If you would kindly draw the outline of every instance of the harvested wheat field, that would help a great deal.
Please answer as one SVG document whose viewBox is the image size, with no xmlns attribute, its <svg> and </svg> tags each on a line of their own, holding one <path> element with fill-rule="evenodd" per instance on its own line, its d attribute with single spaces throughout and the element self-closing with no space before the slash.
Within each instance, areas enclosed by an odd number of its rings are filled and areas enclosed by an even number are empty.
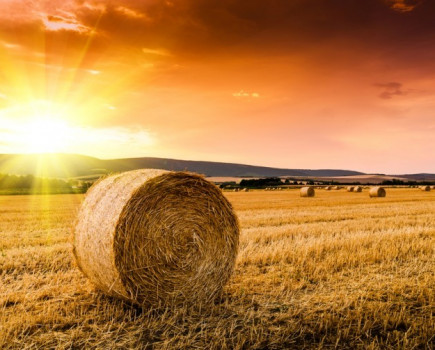
<svg viewBox="0 0 435 350">
<path fill-rule="evenodd" d="M 174 309 L 143 309 L 97 292 L 75 265 L 71 250 L 71 233 L 79 206 L 84 198 L 80 195 L 26 196 L 0 196 L 0 348 L 33 349 L 45 348 L 154 349 L 277 349 L 290 348 L 433 349 L 435 340 L 435 192 L 389 188 L 386 198 L 369 198 L 368 193 L 318 192 L 312 199 L 300 198 L 299 189 L 277 192 L 255 191 L 224 194 L 234 206 L 241 225 L 240 247 L 235 270 L 221 297 L 211 305 L 200 309 L 181 307 Z"/>
</svg>

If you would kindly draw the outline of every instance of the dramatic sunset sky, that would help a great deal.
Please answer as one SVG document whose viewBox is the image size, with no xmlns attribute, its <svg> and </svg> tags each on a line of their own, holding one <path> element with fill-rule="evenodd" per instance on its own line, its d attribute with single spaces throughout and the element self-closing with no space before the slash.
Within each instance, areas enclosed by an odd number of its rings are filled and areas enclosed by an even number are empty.
<svg viewBox="0 0 435 350">
<path fill-rule="evenodd" d="M 341 168 L 367 172 L 400 173 L 435 172 L 435 0 L 240 0 L 0 0 L 0 153 L 60 152 L 84 154 L 104 158 L 152 156 L 196 160 L 209 160 L 292 168 Z"/>
</svg>

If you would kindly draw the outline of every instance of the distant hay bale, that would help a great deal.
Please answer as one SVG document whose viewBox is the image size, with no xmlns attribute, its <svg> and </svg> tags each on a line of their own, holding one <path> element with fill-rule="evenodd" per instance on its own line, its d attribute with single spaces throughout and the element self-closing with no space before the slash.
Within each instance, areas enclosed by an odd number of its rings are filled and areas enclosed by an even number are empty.
<svg viewBox="0 0 435 350">
<path fill-rule="evenodd" d="M 362 192 L 362 187 L 360 186 L 356 186 L 353 188 L 353 192 Z"/>
<path fill-rule="evenodd" d="M 140 305 L 153 306 L 210 302 L 217 296 L 229 279 L 233 270 L 237 253 L 239 238 L 239 223 L 231 205 L 217 187 L 199 175 L 183 172 L 170 172 L 162 170 L 137 170 L 107 177 L 94 185 L 89 191 L 79 213 L 74 235 L 74 256 L 80 269 L 98 289 L 109 295 L 121 298 Z"/>
<path fill-rule="evenodd" d="M 331 190 L 331 186 L 326 186 L 325 189 L 326 190 L 328 191 Z"/>
<path fill-rule="evenodd" d="M 245 192 L 249 192 L 249 189 L 247 188 L 245 188 L 241 191 Z"/>
<path fill-rule="evenodd" d="M 314 197 L 315 195 L 315 191 L 313 187 L 302 187 L 300 190 L 300 196 L 303 197 Z"/>
<path fill-rule="evenodd" d="M 354 187 L 352 186 L 348 186 L 347 188 L 347 192 L 354 192 Z"/>
<path fill-rule="evenodd" d="M 332 186 L 332 190 L 338 190 L 341 188 L 338 186 L 334 186 L 333 188 Z"/>
<path fill-rule="evenodd" d="M 430 191 L 431 190 L 430 186 L 422 186 L 419 188 L 423 191 Z"/>
<path fill-rule="evenodd" d="M 384 197 L 386 196 L 386 192 L 384 188 L 382 187 L 372 187 L 369 192 L 369 196 L 372 197 Z"/>
</svg>

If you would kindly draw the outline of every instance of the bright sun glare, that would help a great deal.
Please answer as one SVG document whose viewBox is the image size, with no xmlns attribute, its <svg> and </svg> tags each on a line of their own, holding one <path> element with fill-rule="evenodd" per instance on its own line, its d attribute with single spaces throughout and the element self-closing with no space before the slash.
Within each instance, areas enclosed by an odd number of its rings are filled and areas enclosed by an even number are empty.
<svg viewBox="0 0 435 350">
<path fill-rule="evenodd" d="M 49 153 L 62 152 L 67 148 L 71 135 L 71 129 L 67 122 L 62 120 L 59 120 L 47 117 L 41 117 L 30 121 L 26 126 L 24 144 L 25 151 L 29 153 Z"/>
<path fill-rule="evenodd" d="M 4 109 L 0 109 L 0 118 L 2 125 L 0 129 L 0 154 L 4 148 L 6 153 L 66 153 L 89 154 L 102 157 L 122 157 L 126 149 L 134 149 L 138 152 L 144 152 L 154 145 L 154 139 L 147 130 L 133 126 L 129 127 L 112 126 L 102 127 L 83 126 L 76 116 L 85 114 L 74 105 L 65 105 L 44 100 L 34 100 L 27 103 L 17 104 Z"/>
</svg>

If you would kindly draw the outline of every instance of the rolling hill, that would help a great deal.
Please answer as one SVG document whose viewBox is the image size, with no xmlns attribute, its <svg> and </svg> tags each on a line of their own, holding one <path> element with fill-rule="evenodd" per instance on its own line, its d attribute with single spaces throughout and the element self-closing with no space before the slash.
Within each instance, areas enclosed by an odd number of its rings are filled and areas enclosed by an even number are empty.
<svg viewBox="0 0 435 350">
<path fill-rule="evenodd" d="M 354 171 L 326 169 L 319 170 L 297 169 L 285 169 L 229 163 L 201 161 L 195 161 L 148 157 L 140 158 L 113 159 L 105 160 L 87 156 L 70 154 L 2 154 L 0 158 L 0 173 L 23 175 L 31 174 L 48 177 L 57 177 L 64 178 L 88 176 L 94 174 L 119 172 L 143 168 L 150 168 L 180 171 L 185 170 L 199 173 L 209 176 L 258 177 L 289 176 L 341 176 L 358 175 L 363 173 Z"/>
<path fill-rule="evenodd" d="M 292 169 L 265 167 L 231 163 L 200 161 L 181 160 L 149 157 L 139 158 L 113 159 L 105 160 L 82 155 L 68 154 L 0 154 L 0 173 L 23 175 L 31 174 L 37 176 L 63 178 L 92 177 L 100 174 L 126 171 L 143 168 L 149 168 L 181 171 L 185 170 L 203 174 L 210 177 L 268 177 L 289 176 L 313 178 L 324 177 L 330 178 L 365 175 L 364 173 L 350 170 L 324 169 L 315 170 L 307 169 Z M 422 179 L 422 174 L 406 175 L 406 179 L 413 180 Z M 435 174 L 424 174 L 424 180 L 435 180 Z"/>
</svg>

